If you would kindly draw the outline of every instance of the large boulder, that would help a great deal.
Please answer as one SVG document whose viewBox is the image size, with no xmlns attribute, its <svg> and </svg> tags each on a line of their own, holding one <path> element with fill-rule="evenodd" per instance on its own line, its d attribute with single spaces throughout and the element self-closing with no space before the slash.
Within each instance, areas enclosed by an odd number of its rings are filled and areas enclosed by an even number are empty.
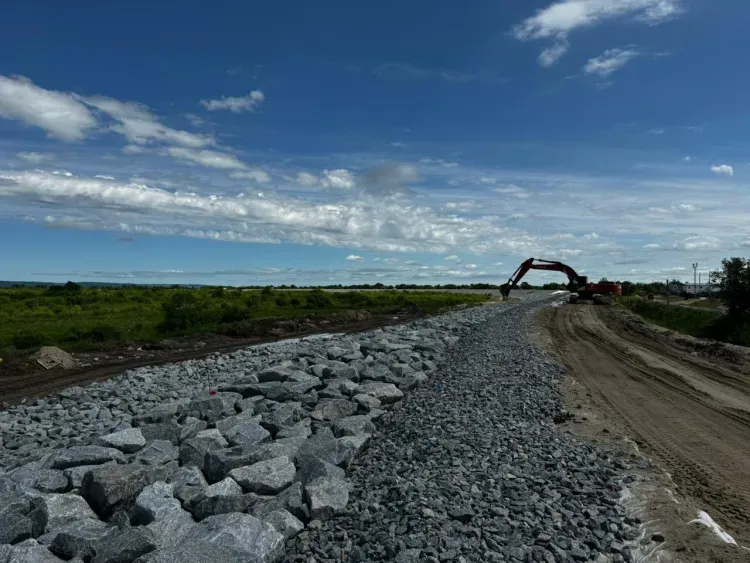
<svg viewBox="0 0 750 563">
<path fill-rule="evenodd" d="M 180 415 L 189 416 L 211 423 L 215 422 L 221 418 L 225 411 L 225 404 L 223 398 L 216 396 L 210 396 L 194 400 L 180 408 Z"/>
<path fill-rule="evenodd" d="M 172 402 L 161 405 L 155 407 L 143 414 L 133 417 L 132 422 L 133 426 L 139 427 L 151 424 L 156 424 L 170 421 L 176 416 L 181 405 L 181 402 Z M 183 400 L 182 403 L 187 402 Z"/>
<path fill-rule="evenodd" d="M 273 495 L 291 485 L 295 478 L 296 468 L 288 457 L 280 457 L 256 463 L 250 466 L 236 468 L 230 472 L 230 476 L 246 491 L 262 494 Z"/>
<path fill-rule="evenodd" d="M 389 368 L 385 365 L 377 363 L 367 367 L 367 368 L 361 375 L 361 379 L 377 381 L 384 382 L 388 376 L 393 375 Z"/>
<path fill-rule="evenodd" d="M 368 381 L 360 385 L 356 393 L 368 394 L 378 399 L 383 404 L 391 404 L 396 402 L 403 397 L 403 392 L 398 389 L 394 384 L 375 381 Z"/>
<path fill-rule="evenodd" d="M 64 561 L 48 550 L 46 546 L 40 545 L 35 539 L 28 539 L 13 546 L 7 553 L 7 563 L 61 563 Z"/>
<path fill-rule="evenodd" d="M 334 465 L 339 465 L 343 464 L 347 453 L 341 448 L 332 431 L 326 427 L 321 427 L 314 435 L 310 437 L 298 448 L 295 458 L 299 465 L 304 464 L 305 460 L 315 458 L 319 459 Z"/>
<path fill-rule="evenodd" d="M 90 470 L 83 478 L 81 494 L 98 515 L 106 519 L 118 510 L 128 510 L 141 490 L 155 480 L 156 475 L 142 466 L 134 464 L 127 465 L 106 465 Z"/>
<path fill-rule="evenodd" d="M 357 404 L 345 399 L 321 399 L 317 405 L 317 409 L 321 414 L 324 420 L 335 421 L 352 415 L 356 413 L 358 408 Z"/>
<path fill-rule="evenodd" d="M 272 525 L 276 531 L 280 533 L 284 537 L 285 541 L 290 539 L 296 535 L 304 529 L 304 524 L 287 510 L 281 509 L 272 511 L 264 515 L 261 520 Z"/>
<path fill-rule="evenodd" d="M 242 422 L 234 426 L 224 434 L 230 446 L 251 446 L 269 440 L 271 436 L 270 432 L 256 421 L 249 421 L 247 422 Z"/>
<path fill-rule="evenodd" d="M 99 445 L 116 449 L 126 453 L 135 453 L 146 445 L 146 440 L 142 432 L 139 428 L 130 428 L 102 436 L 98 440 Z"/>
<path fill-rule="evenodd" d="M 49 548 L 52 552 L 66 560 L 76 557 L 88 561 L 95 555 L 95 544 L 113 531 L 113 529 L 100 520 L 90 519 L 74 521 L 53 531 L 49 536 L 53 536 L 49 544 Z"/>
<path fill-rule="evenodd" d="M 89 518 L 95 519 L 97 517 L 85 500 L 80 496 L 73 494 L 44 494 L 31 499 L 31 512 L 27 516 L 38 525 L 41 533 L 46 533 L 53 529 L 78 520 Z"/>
<path fill-rule="evenodd" d="M 128 527 L 116 531 L 97 542 L 95 548 L 96 554 L 91 563 L 130 563 L 141 556 L 155 550 L 158 546 L 154 532 L 147 527 Z"/>
<path fill-rule="evenodd" d="M 179 455 L 179 449 L 168 440 L 155 440 L 138 453 L 136 457 L 136 461 L 145 465 L 162 465 L 178 459 Z"/>
<path fill-rule="evenodd" d="M 5 544 L 14 544 L 20 542 L 38 535 L 41 531 L 30 518 L 26 516 L 25 511 L 13 509 L 0 510 L 0 545 Z"/>
<path fill-rule="evenodd" d="M 307 458 L 301 465 L 298 476 L 304 485 L 305 496 L 310 512 L 311 518 L 321 520 L 330 518 L 344 511 L 348 502 L 350 485 L 346 478 L 344 470 L 334 465 L 317 458 Z"/>
<path fill-rule="evenodd" d="M 293 426 L 281 429 L 276 435 L 277 439 L 281 439 L 295 437 L 308 437 L 312 434 L 311 427 L 311 420 L 308 418 L 304 418 Z"/>
<path fill-rule="evenodd" d="M 378 409 L 381 405 L 380 400 L 371 395 L 359 393 L 352 397 L 352 401 L 358 404 L 361 409 L 365 412 L 369 412 L 373 409 Z"/>
<path fill-rule="evenodd" d="M 136 559 L 134 563 L 204 563 L 208 562 L 215 563 L 248 563 L 247 553 L 241 550 L 201 540 L 196 540 L 188 537 L 183 541 L 172 546 L 153 551 Z"/>
<path fill-rule="evenodd" d="M 262 521 L 248 514 L 233 513 L 209 517 L 200 524 L 193 533 L 193 539 L 218 545 L 244 553 L 247 561 L 262 563 L 271 563 L 277 560 L 283 554 L 284 546 L 284 536 L 277 532 L 272 525 Z"/>
<path fill-rule="evenodd" d="M 281 429 L 292 426 L 304 417 L 304 412 L 300 407 L 300 403 L 285 403 L 279 405 L 271 412 L 263 416 L 263 418 L 260 424 L 275 436 Z"/>
<path fill-rule="evenodd" d="M 203 466 L 206 453 L 224 448 L 228 445 L 225 439 L 220 435 L 218 436 L 197 436 L 186 440 L 180 445 L 179 454 L 179 460 L 183 466 L 189 466 L 191 465 L 199 467 Z"/>
<path fill-rule="evenodd" d="M 64 470 L 63 475 L 68 479 L 69 487 L 75 489 L 79 489 L 82 485 L 83 479 L 86 473 L 93 469 L 107 465 L 115 465 L 117 462 L 109 462 L 99 465 L 87 465 L 72 467 Z"/>
<path fill-rule="evenodd" d="M 110 461 L 114 461 L 121 463 L 125 463 L 125 457 L 123 453 L 117 449 L 92 445 L 87 446 L 74 446 L 60 452 L 54 460 L 52 464 L 52 469 L 64 469 L 77 466 L 86 465 L 96 465 L 103 464 Z"/>
<path fill-rule="evenodd" d="M 13 481 L 22 486 L 33 488 L 42 492 L 49 493 L 59 493 L 64 492 L 68 489 L 69 482 L 63 471 L 55 469 L 40 469 L 36 463 L 31 463 L 12 470 L 8 475 Z"/>
<path fill-rule="evenodd" d="M 174 420 L 168 420 L 163 422 L 146 425 L 139 427 L 146 441 L 151 442 L 157 440 L 166 440 L 175 445 L 179 445 L 184 433 L 185 428 Z"/>
<path fill-rule="evenodd" d="M 258 381 L 262 383 L 271 382 L 282 382 L 287 380 L 293 371 L 290 367 L 281 365 L 272 366 L 258 373 L 257 376 Z"/>
<path fill-rule="evenodd" d="M 357 415 L 355 416 L 349 416 L 335 421 L 333 425 L 333 430 L 336 437 L 353 436 L 372 434 L 376 431 L 376 428 L 372 421 L 371 417 L 364 415 Z"/>
<path fill-rule="evenodd" d="M 297 481 L 280 493 L 274 497 L 267 497 L 251 506 L 248 512 L 257 517 L 263 519 L 265 515 L 275 511 L 284 510 L 292 514 L 298 519 L 304 522 L 309 521 L 310 517 L 309 509 L 305 501 L 303 488 L 301 483 Z"/>
</svg>

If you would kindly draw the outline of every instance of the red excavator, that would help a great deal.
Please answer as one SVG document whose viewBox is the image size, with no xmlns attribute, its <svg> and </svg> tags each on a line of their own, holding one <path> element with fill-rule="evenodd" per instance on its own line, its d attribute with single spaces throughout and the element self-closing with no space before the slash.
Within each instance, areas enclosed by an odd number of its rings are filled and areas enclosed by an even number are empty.
<svg viewBox="0 0 750 563">
<path fill-rule="evenodd" d="M 532 269 L 541 270 L 559 271 L 565 273 L 569 280 L 568 289 L 572 293 L 569 302 L 574 303 L 579 299 L 586 300 L 592 300 L 596 303 L 607 303 L 612 295 L 621 295 L 622 291 L 620 284 L 609 282 L 589 283 L 587 276 L 579 276 L 572 267 L 560 262 L 530 258 L 521 264 L 505 285 L 504 283 L 500 288 L 501 294 L 506 299 L 509 295 L 511 290 L 516 287 L 527 272 Z"/>
</svg>

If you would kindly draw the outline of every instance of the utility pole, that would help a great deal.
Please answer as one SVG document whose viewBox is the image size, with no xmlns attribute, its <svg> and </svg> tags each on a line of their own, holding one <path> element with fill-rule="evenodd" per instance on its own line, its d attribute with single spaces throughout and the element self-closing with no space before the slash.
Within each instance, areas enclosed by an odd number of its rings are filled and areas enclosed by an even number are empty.
<svg viewBox="0 0 750 563">
<path fill-rule="evenodd" d="M 698 296 L 702 296 L 702 288 L 701 273 L 698 273 L 698 285 L 699 287 Z"/>
<path fill-rule="evenodd" d="M 697 262 L 692 264 L 692 265 L 694 272 L 694 295 L 697 295 L 697 270 L 698 264 Z"/>
</svg>

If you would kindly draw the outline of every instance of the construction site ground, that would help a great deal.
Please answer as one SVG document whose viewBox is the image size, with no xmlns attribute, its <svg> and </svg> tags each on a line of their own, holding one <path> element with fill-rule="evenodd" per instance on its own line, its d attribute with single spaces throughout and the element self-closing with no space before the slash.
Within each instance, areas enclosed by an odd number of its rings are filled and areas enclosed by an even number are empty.
<svg viewBox="0 0 750 563">
<path fill-rule="evenodd" d="M 537 336 L 544 348 L 567 367 L 569 375 L 564 384 L 567 405 L 574 418 L 565 425 L 569 431 L 652 462 L 640 464 L 635 478 L 643 481 L 639 499 L 633 500 L 649 529 L 666 535 L 664 558 L 654 556 L 653 561 L 750 561 L 750 550 L 728 545 L 706 526 L 686 524 L 703 510 L 742 546 L 750 546 L 750 349 L 686 337 L 646 323 L 628 311 L 616 306 L 564 305 L 542 311 Z"/>
</svg>

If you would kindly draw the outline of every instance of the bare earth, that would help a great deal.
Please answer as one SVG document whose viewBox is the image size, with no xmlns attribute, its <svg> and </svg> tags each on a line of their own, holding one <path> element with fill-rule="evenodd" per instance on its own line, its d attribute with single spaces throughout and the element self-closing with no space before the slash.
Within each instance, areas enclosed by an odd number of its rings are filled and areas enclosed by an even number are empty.
<svg viewBox="0 0 750 563">
<path fill-rule="evenodd" d="M 668 531 L 668 541 L 677 561 L 750 561 L 750 551 L 724 545 L 702 526 L 685 526 L 688 520 L 696 517 L 697 509 L 704 510 L 742 546 L 750 546 L 750 378 L 747 374 L 750 356 L 740 349 L 706 344 L 646 325 L 619 308 L 582 305 L 564 305 L 548 311 L 543 320 L 548 332 L 546 336 L 552 354 L 565 364 L 571 376 L 566 385 L 569 406 L 578 416 L 576 433 L 613 443 L 623 436 L 633 440 L 642 453 L 652 458 L 668 475 L 652 473 L 649 517 L 658 519 L 660 528 Z M 669 486 L 676 487 L 678 498 L 665 494 Z"/>
</svg>

